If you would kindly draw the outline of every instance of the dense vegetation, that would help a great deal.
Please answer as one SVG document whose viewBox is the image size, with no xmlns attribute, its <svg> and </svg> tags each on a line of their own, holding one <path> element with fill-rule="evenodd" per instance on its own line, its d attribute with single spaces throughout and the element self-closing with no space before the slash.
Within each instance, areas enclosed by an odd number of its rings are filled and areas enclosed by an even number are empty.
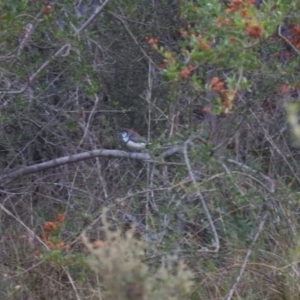
<svg viewBox="0 0 300 300">
<path fill-rule="evenodd" d="M 300 40 L 300 2 L 296 0 L 203 0 L 193 1 L 105 0 L 59 1 L 3 0 L 0 4 L 0 162 L 1 170 L 0 233 L 0 299 L 232 299 L 299 299 L 299 212 L 300 169 L 299 164 L 300 129 L 298 123 Z M 118 132 L 125 128 L 133 128 L 151 142 L 146 153 L 129 153 L 120 142 Z"/>
</svg>

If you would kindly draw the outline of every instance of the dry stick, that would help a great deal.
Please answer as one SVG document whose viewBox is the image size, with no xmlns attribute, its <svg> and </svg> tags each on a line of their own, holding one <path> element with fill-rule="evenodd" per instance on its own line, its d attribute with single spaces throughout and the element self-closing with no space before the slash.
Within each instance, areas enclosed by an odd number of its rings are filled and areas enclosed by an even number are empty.
<svg viewBox="0 0 300 300">
<path fill-rule="evenodd" d="M 235 128 L 232 134 L 230 134 L 228 138 L 227 138 L 222 142 L 218 145 L 214 147 L 212 151 L 215 152 L 222 147 L 236 134 L 238 130 L 244 122 L 246 119 L 246 118 L 244 115 L 242 119 Z"/>
<path fill-rule="evenodd" d="M 36 135 L 32 138 L 32 140 L 27 143 L 26 144 L 18 153 L 14 155 L 14 157 L 10 161 L 6 169 L 9 169 L 13 163 L 21 153 L 25 151 L 40 135 L 46 127 L 47 126 L 53 121 L 50 121 L 50 122 L 46 124 L 42 127 L 35 123 L 34 121 L 27 119 L 27 121 L 29 121 L 35 125 L 39 130 Z M 1 179 L 1 175 L 0 177 Z M 1 183 L 0 185 L 1 187 Z"/>
<path fill-rule="evenodd" d="M 75 35 L 77 35 L 82 31 L 88 27 L 101 12 L 104 7 L 108 2 L 110 0 L 106 0 L 102 5 L 97 7 L 94 12 L 90 17 L 77 31 Z"/>
<path fill-rule="evenodd" d="M 144 50 L 140 45 L 139 43 L 133 34 L 128 27 L 124 20 L 118 15 L 114 13 L 110 12 L 108 13 L 112 15 L 122 22 L 125 28 L 134 41 L 137 46 L 138 46 L 141 51 L 149 61 L 150 62 L 156 67 L 157 67 L 155 63 L 151 58 Z"/>
<path fill-rule="evenodd" d="M 262 129 L 268 141 L 279 155 L 280 155 L 290 170 L 297 182 L 300 184 L 300 179 L 287 159 L 280 149 L 276 144 L 272 138 L 263 126 L 260 121 L 252 110 L 250 108 L 250 111 L 259 124 L 259 125 Z"/>
<path fill-rule="evenodd" d="M 25 34 L 23 38 L 20 43 L 19 48 L 17 52 L 17 56 L 13 57 L 17 60 L 22 64 L 27 74 L 27 84 L 22 90 L 16 91 L 0 90 L 0 94 L 4 94 L 2 93 L 9 94 L 21 94 L 25 92 L 28 88 L 30 84 L 29 73 L 26 68 L 24 64 L 22 63 L 18 57 L 21 53 L 27 42 L 30 38 L 33 33 L 35 28 L 37 24 L 41 22 L 41 20 L 37 18 L 39 18 L 41 14 L 41 12 L 34 18 L 35 22 L 34 24 L 30 23 L 28 23 L 25 27 Z"/>
<path fill-rule="evenodd" d="M 86 124 L 83 123 L 84 133 L 84 134 L 81 141 L 80 142 L 78 148 L 84 140 L 89 132 L 90 125 L 95 114 L 95 111 L 97 107 L 99 102 L 99 98 L 96 92 L 94 95 L 95 99 L 94 104 L 94 106 L 89 116 L 88 120 Z M 104 179 L 101 173 L 102 167 L 101 169 L 101 164 L 98 158 L 96 158 L 97 169 L 102 186 L 105 197 L 106 200 L 108 198 L 108 194 Z M 87 79 L 90 86 L 92 86 L 91 80 L 89 76 L 86 77 L 88 77 Z M 94 150 L 98 149 L 97 148 L 96 146 L 93 142 L 91 143 Z"/>
<path fill-rule="evenodd" d="M 27 76 L 26 77 L 27 80 L 26 85 L 23 89 L 15 91 L 5 90 L 0 90 L 0 94 L 21 94 L 25 92 L 28 88 L 30 83 L 29 77 L 29 73 L 26 67 L 18 57 L 14 57 L 14 59 L 18 61 L 22 66 L 25 70 Z"/>
<path fill-rule="evenodd" d="M 50 63 L 53 60 L 59 56 L 63 57 L 68 55 L 72 46 L 68 43 L 64 45 L 63 45 L 50 59 L 43 63 L 37 71 L 30 77 L 28 81 L 28 85 L 23 89 L 19 91 L 0 91 L 0 93 L 19 94 L 25 92 L 29 85 L 29 84 L 33 82 L 39 73 L 47 67 Z M 106 0 L 102 5 L 97 7 L 93 15 L 77 30 L 75 36 L 77 35 L 88 26 L 92 23 L 92 22 L 101 12 L 104 7 L 108 2 L 110 0 Z M 24 46 L 24 41 L 25 41 L 29 38 L 32 33 L 34 29 L 34 26 L 32 25 L 27 32 L 25 37 L 22 42 L 18 51 L 18 56 L 22 50 Z M 36 23 L 40 22 L 38 20 Z M 37 16 L 40 16 L 41 12 L 40 14 Z"/>
<path fill-rule="evenodd" d="M 72 46 L 68 43 L 67 43 L 61 47 L 50 59 L 43 63 L 37 71 L 29 78 L 29 82 L 32 83 L 40 72 L 46 68 L 50 63 L 52 61 L 56 58 L 60 56 L 63 57 L 68 55 L 70 51 L 71 47 Z"/>
<path fill-rule="evenodd" d="M 41 244 L 48 250 L 49 250 L 48 246 L 42 241 L 38 235 L 37 235 L 18 218 L 12 213 L 1 204 L 0 205 L 0 209 L 4 211 L 5 213 L 13 218 L 25 228 L 28 233 L 29 236 L 34 238 L 35 239 Z"/>
<path fill-rule="evenodd" d="M 261 184 L 263 187 L 271 193 L 274 193 L 275 191 L 275 185 L 273 180 L 269 177 L 265 175 L 264 174 L 252 169 L 246 165 L 244 164 L 231 159 L 227 159 L 228 162 L 236 165 L 242 168 L 250 171 L 255 174 L 259 174 L 262 177 L 267 181 L 269 185 L 267 186 L 266 186 L 263 184 Z"/>
<path fill-rule="evenodd" d="M 300 53 L 298 49 L 283 35 L 282 34 L 281 28 L 281 24 L 279 24 L 278 31 L 278 35 L 288 44 L 295 50 L 296 54 L 300 55 Z"/>
<path fill-rule="evenodd" d="M 29 79 L 30 83 L 36 78 L 39 73 L 49 65 L 51 61 L 55 59 L 56 57 L 61 56 L 63 57 L 68 55 L 70 51 L 71 47 L 72 46 L 68 43 L 64 45 L 54 54 L 54 55 L 51 59 L 47 60 Z M 93 15 L 78 29 L 75 35 L 77 35 L 89 25 L 100 13 L 105 5 L 107 4 L 108 0 L 106 0 L 101 6 L 97 7 Z"/>
<path fill-rule="evenodd" d="M 75 293 L 77 300 L 81 300 L 81 299 L 77 291 L 74 281 L 69 272 L 67 267 L 63 266 L 62 267 L 68 278 Z"/>
<path fill-rule="evenodd" d="M 215 227 L 214 222 L 209 211 L 203 196 L 201 192 L 198 187 L 193 171 L 191 167 L 188 155 L 188 146 L 193 143 L 191 142 L 192 138 L 191 138 L 184 143 L 183 153 L 185 162 L 189 175 L 190 179 L 191 179 L 193 184 L 196 191 L 196 196 L 200 199 L 202 206 L 204 210 L 209 223 L 214 236 L 215 248 L 214 250 L 205 250 L 205 252 L 213 252 L 217 253 L 219 250 L 220 245 L 219 241 L 219 237 Z"/>
<path fill-rule="evenodd" d="M 233 183 L 237 189 L 240 193 L 241 195 L 245 196 L 245 194 L 240 188 L 236 182 L 234 182 L 232 174 L 225 164 L 223 162 L 222 165 L 229 177 L 232 179 Z"/>
<path fill-rule="evenodd" d="M 160 160 L 164 158 L 169 157 L 175 154 L 183 151 L 183 147 L 181 146 L 175 146 L 165 151 L 160 155 L 157 158 L 157 160 Z"/>
<path fill-rule="evenodd" d="M 23 49 L 27 43 L 29 39 L 30 39 L 33 32 L 34 26 L 32 23 L 27 23 L 29 24 L 26 24 L 25 28 L 24 32 L 25 31 L 24 37 L 22 38 L 17 54 L 19 57 Z"/>
<path fill-rule="evenodd" d="M 252 249 L 256 242 L 264 226 L 268 213 L 266 213 L 263 218 L 259 226 L 259 228 L 255 236 L 249 249 L 248 250 L 238 276 L 235 283 L 231 289 L 229 293 L 224 299 L 225 300 L 231 300 L 232 297 L 236 290 L 237 286 L 239 283 L 242 277 L 248 262 L 250 256 L 252 252 Z"/>
<path fill-rule="evenodd" d="M 87 122 L 86 123 L 83 117 L 83 121 L 80 125 L 82 128 L 84 132 L 82 138 L 79 143 L 78 146 L 78 148 L 82 145 L 89 133 L 89 129 L 91 124 L 91 122 L 95 114 L 95 112 L 99 102 L 99 98 L 97 94 L 94 94 L 95 99 L 93 108 L 92 109 L 89 115 Z M 90 79 L 88 79 L 88 80 L 90 84 Z"/>
<path fill-rule="evenodd" d="M 152 66 L 149 60 L 148 73 L 148 88 L 146 92 L 146 97 L 145 99 L 148 105 L 148 132 L 147 137 L 148 141 L 150 140 L 151 136 L 150 137 L 151 129 L 151 118 L 152 104 L 151 100 L 152 96 L 152 81 L 151 70 Z M 150 168 L 150 164 L 148 161 L 147 166 L 147 188 L 151 191 L 145 195 L 147 195 L 147 203 L 150 203 L 151 206 L 154 211 L 157 212 L 159 211 L 154 198 L 153 184 L 154 172 L 154 165 L 151 171 Z M 147 219 L 148 217 L 148 208 L 147 210 Z"/>
<path fill-rule="evenodd" d="M 30 15 L 24 14 L 19 15 L 18 17 L 25 16 L 29 17 L 28 16 L 34 20 L 34 22 L 26 24 L 24 29 L 25 31 L 25 33 L 20 43 L 19 48 L 17 52 L 17 54 L 19 57 L 24 48 L 27 43 L 30 39 L 33 34 L 34 31 L 38 24 L 42 22 L 43 20 L 44 19 L 39 19 L 42 15 L 42 9 L 35 17 Z"/>
</svg>

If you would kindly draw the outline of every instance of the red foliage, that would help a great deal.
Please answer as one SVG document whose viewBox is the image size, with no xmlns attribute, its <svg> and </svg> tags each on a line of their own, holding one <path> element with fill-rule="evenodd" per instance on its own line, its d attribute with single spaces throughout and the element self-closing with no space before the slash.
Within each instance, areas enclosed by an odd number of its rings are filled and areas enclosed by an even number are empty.
<svg viewBox="0 0 300 300">
<path fill-rule="evenodd" d="M 180 71 L 180 76 L 182 79 L 186 79 L 187 78 L 191 75 L 191 70 L 192 72 L 193 66 L 191 65 L 186 66 L 183 70 Z"/>
<path fill-rule="evenodd" d="M 290 26 L 289 31 L 289 32 L 291 36 L 290 38 L 287 38 L 292 45 L 299 50 L 300 48 L 300 25 L 292 23 Z"/>
<path fill-rule="evenodd" d="M 51 6 L 49 5 L 48 5 L 43 8 L 41 13 L 45 15 L 48 14 L 50 14 L 51 10 Z"/>
<path fill-rule="evenodd" d="M 237 11 L 241 11 L 243 6 L 244 7 L 245 7 L 256 4 L 255 3 L 255 0 L 234 0 L 229 4 L 229 8 L 224 11 L 227 13 L 231 13 Z"/>
<path fill-rule="evenodd" d="M 257 38 L 261 38 L 263 34 L 263 32 L 262 28 L 257 25 L 249 25 L 247 22 L 246 25 L 246 32 L 250 37 Z"/>
<path fill-rule="evenodd" d="M 210 87 L 214 92 L 219 93 L 223 90 L 225 85 L 224 82 L 222 82 L 218 77 L 214 77 L 211 79 L 210 86 Z"/>
<path fill-rule="evenodd" d="M 148 44 L 154 46 L 152 45 L 157 45 L 159 41 L 157 38 L 150 37 L 152 38 L 146 37 L 145 39 L 147 40 Z"/>
<path fill-rule="evenodd" d="M 283 95 L 287 94 L 291 91 L 290 86 L 286 85 L 288 84 L 284 84 L 282 85 L 278 88 L 278 92 Z"/>
</svg>

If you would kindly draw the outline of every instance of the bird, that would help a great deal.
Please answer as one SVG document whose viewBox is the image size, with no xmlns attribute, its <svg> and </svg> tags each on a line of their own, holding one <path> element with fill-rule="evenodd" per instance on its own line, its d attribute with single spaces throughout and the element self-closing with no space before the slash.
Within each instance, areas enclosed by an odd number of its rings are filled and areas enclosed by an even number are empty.
<svg viewBox="0 0 300 300">
<path fill-rule="evenodd" d="M 146 139 L 141 136 L 135 131 L 131 129 L 124 129 L 120 134 L 122 140 L 125 144 L 128 149 L 133 150 L 142 150 L 146 148 L 147 144 L 147 143 Z"/>
</svg>

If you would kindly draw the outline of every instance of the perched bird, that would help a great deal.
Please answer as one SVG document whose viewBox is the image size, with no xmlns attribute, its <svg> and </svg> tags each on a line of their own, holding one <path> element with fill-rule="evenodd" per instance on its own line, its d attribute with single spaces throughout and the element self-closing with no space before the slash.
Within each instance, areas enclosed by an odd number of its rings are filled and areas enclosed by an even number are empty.
<svg viewBox="0 0 300 300">
<path fill-rule="evenodd" d="M 124 142 L 128 149 L 133 150 L 140 150 L 145 149 L 147 145 L 147 141 L 136 132 L 134 130 L 130 129 L 124 129 L 120 134 L 122 141 Z"/>
</svg>

